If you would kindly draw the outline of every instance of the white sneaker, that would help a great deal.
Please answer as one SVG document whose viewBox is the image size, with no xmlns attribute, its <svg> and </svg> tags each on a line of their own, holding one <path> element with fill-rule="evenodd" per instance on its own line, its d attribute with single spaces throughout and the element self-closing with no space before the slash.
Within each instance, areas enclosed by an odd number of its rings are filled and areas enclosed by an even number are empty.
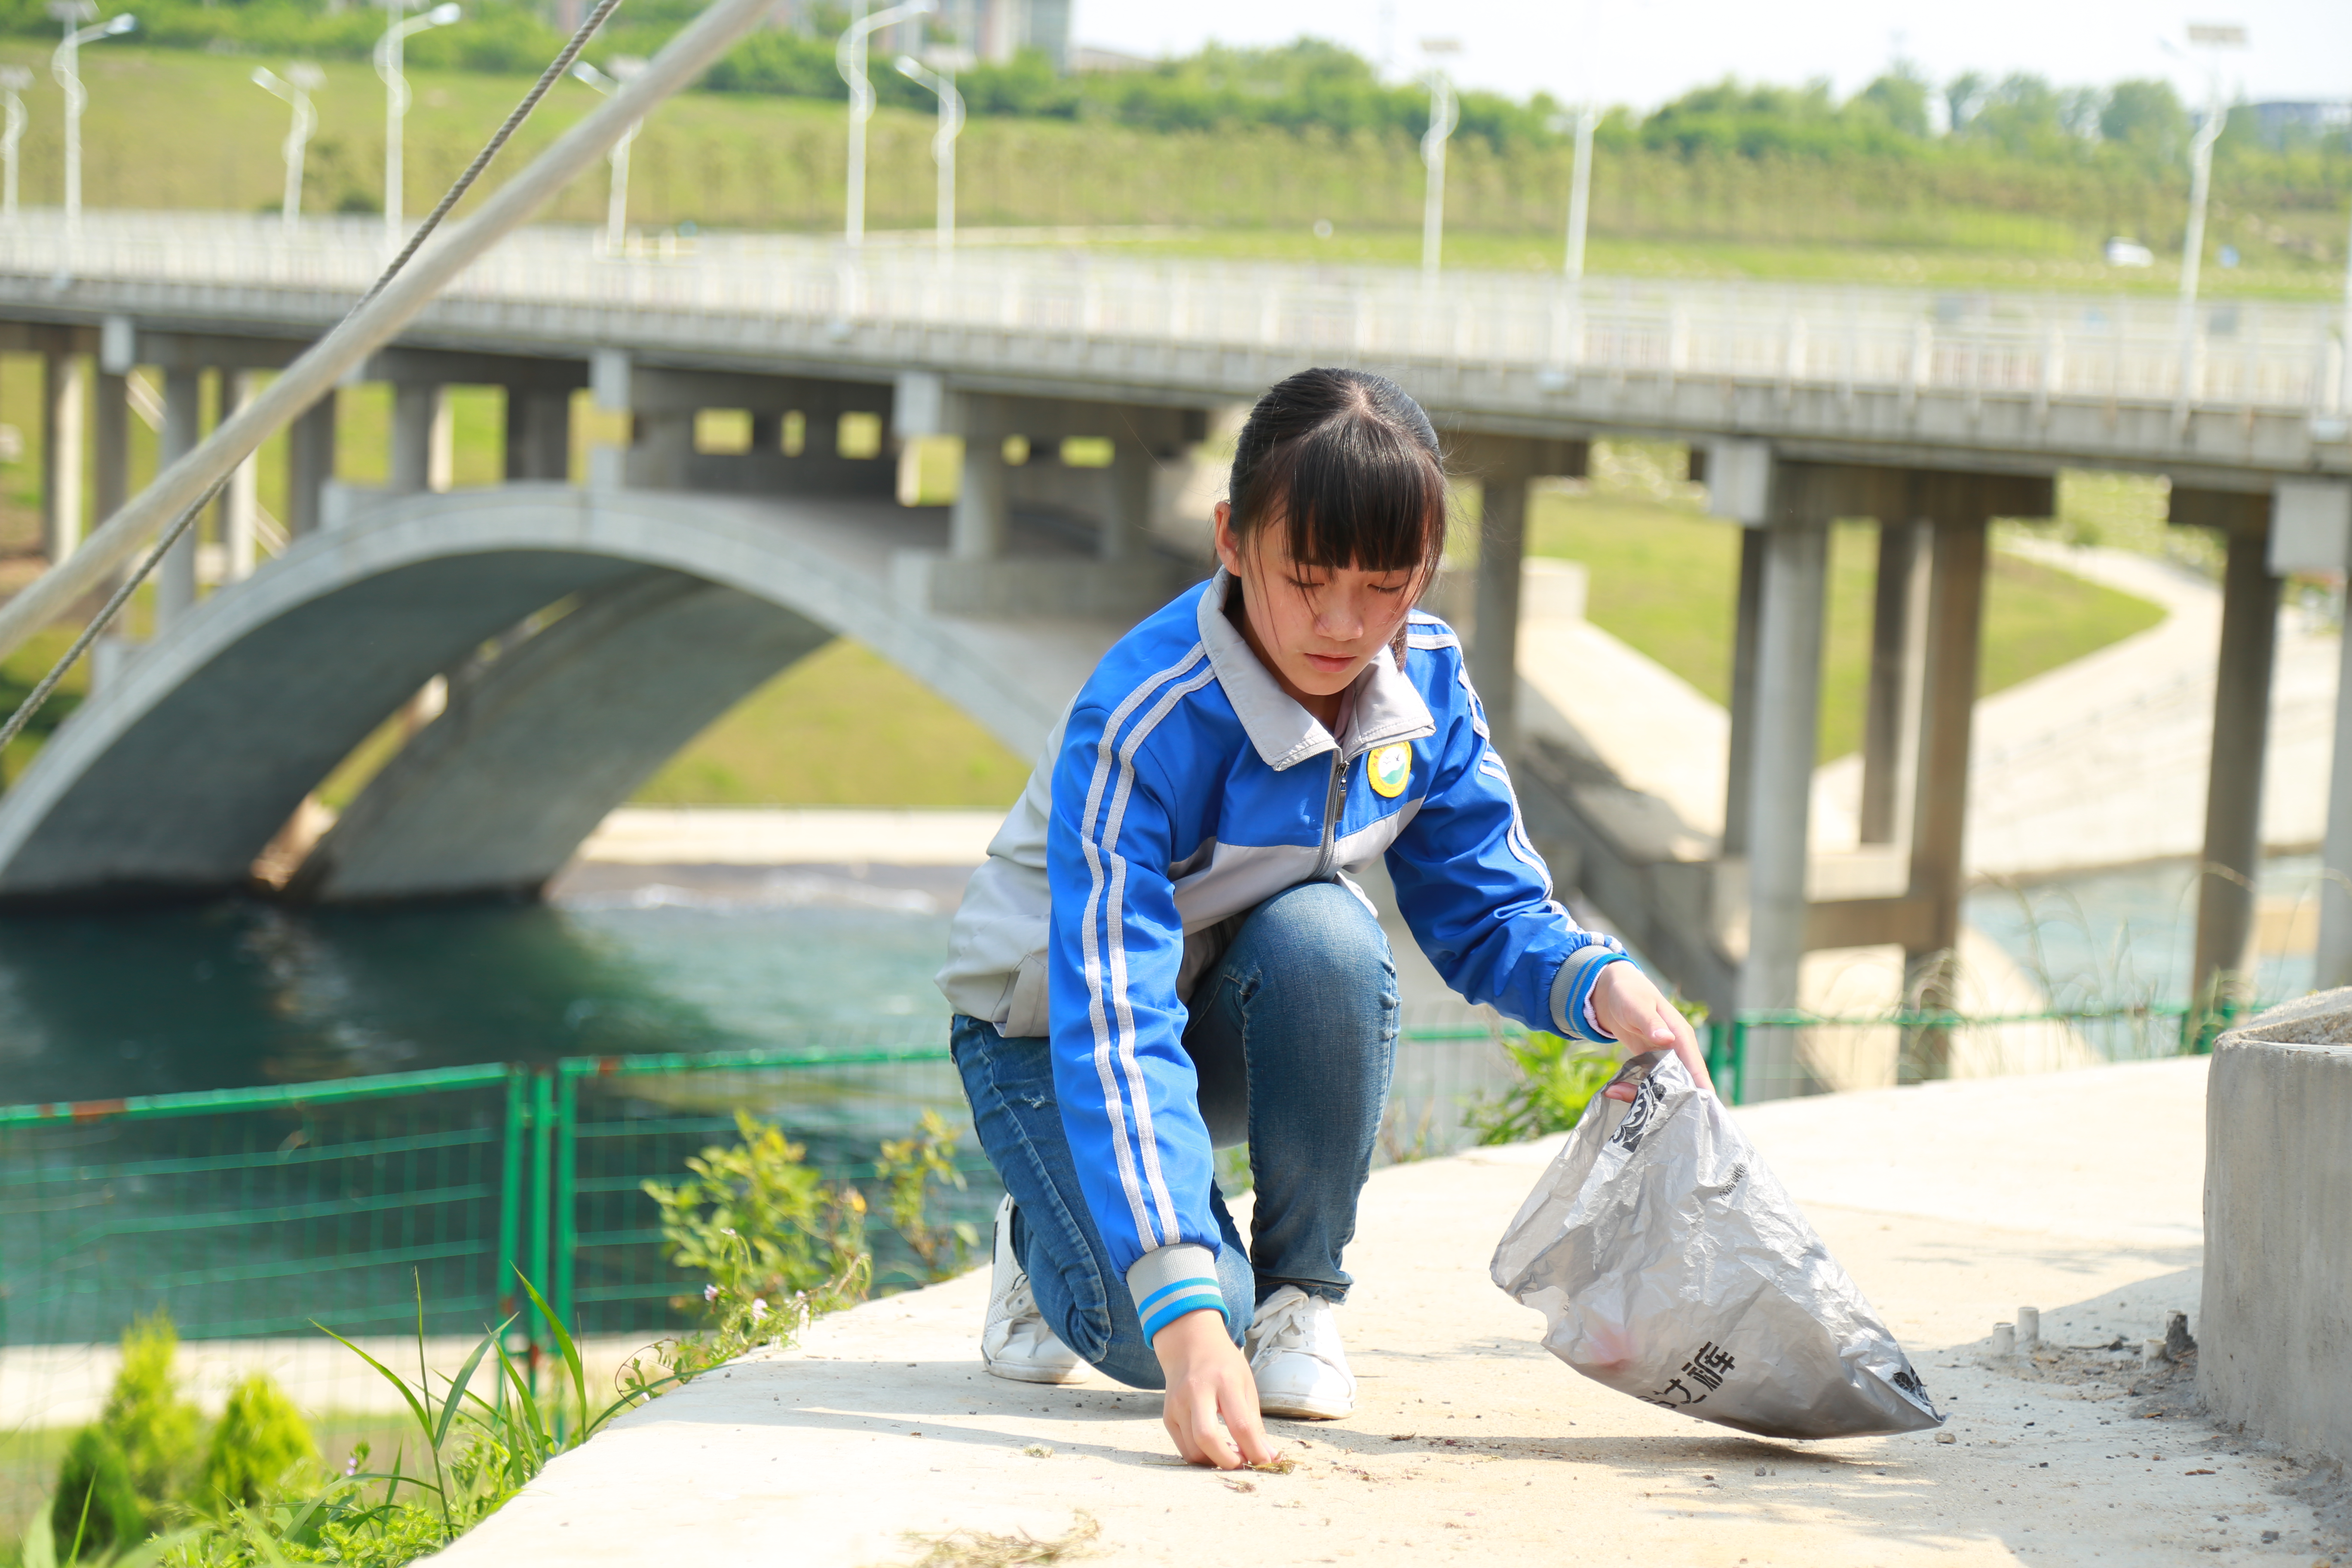
<svg viewBox="0 0 2352 1568">
<path fill-rule="evenodd" d="M 1261 1411 L 1265 1415 L 1303 1419 L 1337 1419 L 1352 1413 L 1357 1387 L 1343 1352 L 1331 1303 L 1286 1285 L 1258 1307 L 1243 1345 L 1257 1385 Z"/>
<path fill-rule="evenodd" d="M 1063 1344 L 1046 1325 L 1025 1272 L 1014 1256 L 1012 1236 L 1013 1201 L 1008 1194 L 1002 1202 L 995 1216 L 992 1281 L 981 1346 L 984 1366 L 991 1374 L 1010 1380 L 1039 1384 L 1071 1384 L 1086 1380 L 1089 1369 L 1080 1357 Z"/>
</svg>

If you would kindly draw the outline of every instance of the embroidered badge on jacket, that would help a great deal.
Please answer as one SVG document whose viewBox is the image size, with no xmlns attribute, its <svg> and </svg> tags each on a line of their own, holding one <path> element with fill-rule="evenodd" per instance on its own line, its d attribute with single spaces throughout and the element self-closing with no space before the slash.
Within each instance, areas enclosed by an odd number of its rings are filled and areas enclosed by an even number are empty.
<svg viewBox="0 0 2352 1568">
<path fill-rule="evenodd" d="M 1395 798 L 1404 791 L 1410 780 L 1412 755 L 1410 744 L 1400 742 L 1375 749 L 1369 757 L 1368 775 L 1371 789 L 1383 797 Z"/>
</svg>

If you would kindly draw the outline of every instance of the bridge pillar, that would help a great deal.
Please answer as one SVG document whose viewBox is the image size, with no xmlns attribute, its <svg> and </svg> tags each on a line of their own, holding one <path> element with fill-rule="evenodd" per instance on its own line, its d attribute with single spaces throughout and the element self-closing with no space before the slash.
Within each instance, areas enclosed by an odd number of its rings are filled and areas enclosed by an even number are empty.
<svg viewBox="0 0 2352 1568">
<path fill-rule="evenodd" d="M 201 437 L 201 370 L 194 364 L 172 364 L 164 370 L 163 413 L 159 452 L 159 468 L 168 468 L 195 447 Z M 153 616 L 157 634 L 166 632 L 195 606 L 197 591 L 197 548 L 202 521 L 188 529 L 165 554 L 157 570 Z"/>
<path fill-rule="evenodd" d="M 1828 522 L 1790 504 L 1782 473 L 1775 472 L 1772 511 L 1764 528 L 1756 643 L 1752 753 L 1749 766 L 1748 933 L 1740 982 L 1740 1005 L 1745 1009 L 1780 1011 L 1795 1007 L 1803 951 L 1811 788 L 1817 746 L 1819 697 L 1829 553 Z M 1796 1090 L 1794 1037 L 1785 1030 L 1753 1036 L 1742 1086 L 1748 1099 L 1776 1098 Z"/>
<path fill-rule="evenodd" d="M 2200 879 L 2190 1000 L 2200 1030 L 2215 1009 L 2249 998 L 2256 881 L 2260 869 L 2260 816 L 2282 577 L 2272 571 L 2268 559 L 2273 502 L 2270 495 L 2191 490 L 2176 486 L 2170 494 L 2169 522 L 2215 528 L 2225 533 L 2227 552 L 2202 860 Z"/>
<path fill-rule="evenodd" d="M 68 349 L 53 349 L 44 354 L 43 498 L 43 543 L 45 555 L 53 563 L 66 558 L 79 545 L 82 529 L 85 396 L 87 392 L 87 365 L 84 356 Z"/>
<path fill-rule="evenodd" d="M 1582 477 L 1589 470 L 1589 442 L 1504 437 L 1473 433 L 1454 438 L 1454 454 L 1457 468 L 1481 482 L 1480 527 L 1470 666 L 1494 743 L 1507 759 L 1517 752 L 1517 647 L 1526 548 L 1526 519 L 1530 488 L 1538 478 Z"/>
<path fill-rule="evenodd" d="M 1865 701 L 1859 840 L 1863 845 L 1892 845 L 1906 832 L 1905 794 L 1916 742 L 1933 552 L 1933 526 L 1906 519 L 1881 522 L 1875 575 L 1870 667 Z"/>
<path fill-rule="evenodd" d="M 1906 1004 L 1923 1011 L 1949 1011 L 1958 1006 L 1957 952 L 1960 934 L 1960 903 L 1965 886 L 1964 838 L 1974 710 L 1978 684 L 1989 521 L 1993 515 L 2047 516 L 2053 481 L 1971 474 L 1917 473 L 1906 511 L 1929 520 L 1931 539 L 1919 683 L 1921 710 L 1916 742 L 1908 888 L 1897 907 L 1880 913 L 1881 930 L 1900 939 L 1906 950 Z M 1924 1030 L 1912 1041 L 1913 1070 L 1925 1079 L 1948 1076 L 1949 1033 Z"/>
<path fill-rule="evenodd" d="M 639 406 L 631 412 L 631 438 L 625 462 L 625 482 L 633 489 L 687 489 L 688 468 L 695 450 L 695 411 L 688 409 L 646 409 Z M 644 380 L 643 372 L 632 379 Z"/>
<path fill-rule="evenodd" d="M 110 518 L 130 498 L 130 409 L 128 375 L 100 369 L 96 376 L 93 406 L 92 518 L 99 524 Z"/>
<path fill-rule="evenodd" d="M 1734 615 L 1724 825 L 1720 853 L 1727 859 L 1744 860 L 1752 845 L 1751 821 L 1758 642 L 1762 613 L 1767 537 L 1760 526 L 1741 527 Z"/>
<path fill-rule="evenodd" d="M 337 394 L 331 390 L 316 404 L 294 420 L 288 427 L 288 515 L 285 521 L 289 534 L 297 539 L 317 531 L 322 524 L 325 490 L 335 473 Z"/>
<path fill-rule="evenodd" d="M 394 384 L 386 491 L 391 495 L 419 493 L 434 489 L 436 432 L 442 404 L 442 387 L 436 383 L 403 380 Z"/>
<path fill-rule="evenodd" d="M 225 582 L 234 583 L 250 576 L 257 561 L 257 455 L 249 457 L 234 470 L 221 500 L 221 541 L 226 559 Z M 258 381 L 255 372 L 223 370 L 221 417 L 224 422 L 257 395 Z"/>
<path fill-rule="evenodd" d="M 1692 444 L 1687 458 L 1689 479 L 1706 485 L 1708 514 L 1740 525 L 1739 562 L 1734 619 L 1722 859 L 1743 867 L 1752 844 L 1751 821 L 1758 654 L 1763 600 L 1772 458 L 1769 444 L 1750 439 Z"/>
<path fill-rule="evenodd" d="M 569 392 L 551 392 L 510 384 L 506 388 L 504 474 L 509 480 L 565 482 L 570 477 L 571 438 L 571 397 Z"/>
<path fill-rule="evenodd" d="M 965 436 L 957 494 L 950 510 L 950 555 L 961 560 L 992 559 L 1003 553 L 1009 532 L 1008 472 L 1003 451 L 1003 437 Z"/>
<path fill-rule="evenodd" d="M 1748 938 L 1739 998 L 1744 1008 L 1780 1011 L 1796 1006 L 1802 954 L 1810 949 L 1899 942 L 1906 956 L 1906 1001 L 1930 1011 L 1954 1006 L 1971 728 L 1976 693 L 1988 521 L 1996 516 L 2048 516 L 2054 489 L 2049 478 L 1774 461 L 1770 471 L 1757 629 L 1747 852 Z M 1908 601 L 1900 626 L 1882 682 L 1898 692 L 1916 684 L 1918 695 L 1907 885 L 1899 895 L 1811 901 L 1809 835 L 1831 522 L 1843 518 L 1875 518 L 1906 529 L 1926 519 L 1929 556 L 1923 584 L 1916 562 L 1889 561 L 1890 595 Z M 1745 1089 L 1752 1099 L 1797 1092 L 1803 1081 L 1794 1031 L 1776 1030 L 1753 1037 Z M 1914 1045 L 1916 1069 L 1926 1077 L 1942 1076 L 1948 1040 L 1944 1031 L 1926 1030 Z M 1885 770 L 1898 776 L 1905 766 L 1895 742 L 1887 742 Z"/>
</svg>

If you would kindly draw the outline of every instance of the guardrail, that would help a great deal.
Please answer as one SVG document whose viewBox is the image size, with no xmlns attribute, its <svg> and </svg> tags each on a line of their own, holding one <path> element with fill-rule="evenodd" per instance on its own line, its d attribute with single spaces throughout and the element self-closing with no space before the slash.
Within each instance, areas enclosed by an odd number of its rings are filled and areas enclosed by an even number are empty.
<svg viewBox="0 0 2352 1568">
<path fill-rule="evenodd" d="M 2156 1003 L 2111 1007 L 1976 1015 L 1934 1010 L 1840 1016 L 1790 1010 L 1751 1010 L 1707 1024 L 1705 1032 L 1709 1068 L 1725 1100 L 1738 1106 L 1763 1097 L 1813 1094 L 1836 1086 L 1840 1075 L 1876 1083 L 1906 1084 L 1951 1076 L 1974 1047 L 1990 1058 L 2052 1067 L 2150 1059 L 2204 1052 L 2231 1020 L 2273 1004 L 2225 1002 L 2206 1008 Z M 1780 1049 L 1759 1050 L 1765 1041 Z"/>
<path fill-rule="evenodd" d="M 141 1312 L 165 1306 L 189 1340 L 306 1336 L 314 1319 L 346 1333 L 398 1332 L 415 1324 L 420 1290 L 429 1333 L 474 1333 L 515 1309 L 514 1269 L 536 1281 L 563 1321 L 591 1333 L 664 1332 L 685 1321 L 671 1303 L 700 1289 L 663 1257 L 655 1208 L 642 1182 L 685 1178 L 687 1157 L 735 1139 L 738 1107 L 781 1126 L 828 1180 L 872 1184 L 879 1142 L 910 1135 L 927 1109 L 962 1131 L 958 1159 L 969 1186 L 943 1197 L 931 1217 L 986 1224 L 999 1190 L 971 1131 L 960 1081 L 944 1047 L 929 1047 L 576 1058 L 179 1094 L 0 1107 L 0 1347 L 104 1342 Z M 1467 1142 L 1459 1107 L 1471 1092 L 1500 1087 L 1510 1067 L 1486 1029 L 1409 1030 L 1391 1096 L 1395 1158 L 1438 1152 Z M 913 1258 L 887 1226 L 876 1227 L 877 1277 L 887 1281 Z"/>
<path fill-rule="evenodd" d="M 615 253 L 593 230 L 541 226 L 518 232 L 465 272 L 448 296 L 477 300 L 806 320 L 840 326 L 876 324 L 1201 349 L 1276 349 L 1343 360 L 1518 367 L 1556 391 L 1591 376 L 1774 384 L 1782 391 L 1875 392 L 2294 412 L 2330 416 L 2347 412 L 2342 311 L 2326 305 L 2214 299 L 2198 308 L 2186 349 L 2178 305 L 2158 298 L 1597 278 L 1576 283 L 1539 274 L 1449 273 L 1433 282 L 1408 271 L 1108 257 L 1077 252 L 961 251 L 945 259 L 905 247 L 848 249 L 835 241 L 792 236 L 730 235 L 635 241 Z M 382 230 L 372 219 L 313 219 L 289 233 L 273 217 L 187 212 L 87 214 L 78 240 L 54 214 L 32 211 L 0 227 L 0 277 L 214 286 L 320 294 L 320 319 L 369 283 L 386 258 Z"/>
</svg>

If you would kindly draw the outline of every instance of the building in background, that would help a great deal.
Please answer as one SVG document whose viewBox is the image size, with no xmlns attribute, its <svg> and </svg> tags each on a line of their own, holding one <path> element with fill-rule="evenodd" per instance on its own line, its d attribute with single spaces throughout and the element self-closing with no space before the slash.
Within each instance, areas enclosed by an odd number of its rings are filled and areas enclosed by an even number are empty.
<svg viewBox="0 0 2352 1568">
<path fill-rule="evenodd" d="M 2259 137 L 2265 144 L 2276 147 L 2294 142 L 2313 141 L 2352 130 L 2352 100 L 2277 101 L 2249 103 L 2239 111 L 2252 115 Z"/>
</svg>

